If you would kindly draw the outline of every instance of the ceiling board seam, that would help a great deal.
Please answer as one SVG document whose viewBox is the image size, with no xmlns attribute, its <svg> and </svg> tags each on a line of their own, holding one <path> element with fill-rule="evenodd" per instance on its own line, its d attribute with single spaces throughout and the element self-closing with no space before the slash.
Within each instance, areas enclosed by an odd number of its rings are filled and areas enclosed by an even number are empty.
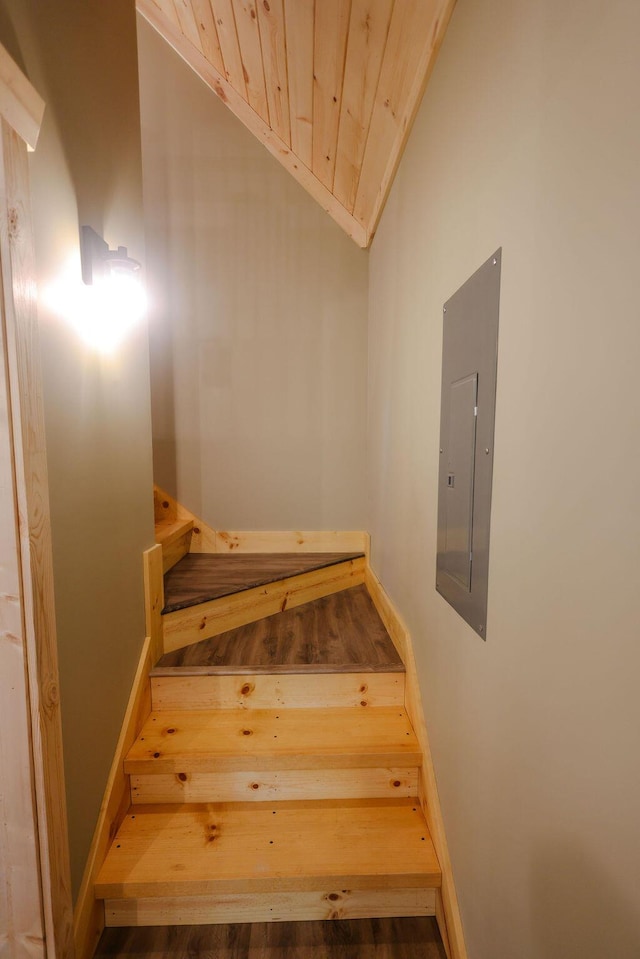
<svg viewBox="0 0 640 959">
<path fill-rule="evenodd" d="M 310 168 L 313 154 L 312 138 L 313 126 L 313 66 L 315 7 L 315 0 L 283 0 L 289 105 L 289 117 L 292 149 L 305 165 Z M 310 25 L 310 30 L 304 39 L 310 40 L 311 62 L 307 62 L 309 69 L 307 73 L 308 82 L 301 85 L 300 52 L 295 42 L 295 30 L 291 25 L 296 18 L 292 13 L 293 9 L 306 10 L 306 17 L 303 21 L 306 25 Z M 296 25 L 300 30 L 301 20 L 297 19 Z M 311 103 L 305 98 L 310 91 Z M 295 90 L 295 97 L 293 96 L 292 77 Z"/>
<path fill-rule="evenodd" d="M 256 19 L 260 48 L 263 80 L 265 91 L 265 96 L 267 116 L 266 121 L 270 128 L 273 129 L 271 123 L 271 115 L 269 102 L 269 98 L 267 92 L 267 79 L 264 62 L 264 50 L 262 40 L 262 32 L 260 26 L 260 18 L 256 9 Z"/>
<path fill-rule="evenodd" d="M 343 109 L 343 101 L 345 74 L 349 45 L 352 34 L 351 27 L 351 21 L 353 14 L 354 7 L 353 0 L 349 0 L 349 15 L 347 21 L 347 35 L 344 47 L 341 75 L 342 75 L 342 82 L 340 88 L 340 97 L 338 121 L 337 131 L 333 159 L 333 167 L 331 181 L 331 191 L 333 192 L 335 181 L 335 175 L 337 160 L 338 146 L 340 138 L 340 131 L 342 123 Z"/>
<path fill-rule="evenodd" d="M 288 149 L 291 149 L 291 130 L 288 76 L 288 67 L 286 49 L 286 33 L 284 0 L 280 0 L 282 13 L 282 27 L 284 50 L 284 76 L 279 78 L 281 83 L 277 85 L 278 94 L 285 91 L 287 102 L 286 119 L 288 127 L 288 145 L 286 140 L 281 141 L 286 144 Z M 266 29 L 272 30 L 275 22 L 269 3 L 262 0 L 265 14 L 258 13 L 258 24 L 260 32 L 263 63 L 263 70 L 265 65 L 264 46 L 262 38 L 262 24 L 265 17 Z M 274 32 L 274 64 L 278 73 L 277 36 Z M 268 99 L 269 91 L 272 87 L 268 80 L 265 69 L 265 82 Z M 274 124 L 276 117 L 268 123 L 272 130 L 276 131 Z M 282 97 L 277 97 L 277 103 L 282 107 Z M 280 112 L 280 116 L 284 119 L 284 111 L 276 109 L 276 113 Z M 278 137 L 282 140 L 281 133 L 277 132 Z"/>
<path fill-rule="evenodd" d="M 434 26 L 416 70 L 411 88 L 412 95 L 417 86 L 417 91 L 413 99 L 409 97 L 407 102 L 412 105 L 403 133 L 394 143 L 386 164 L 377 197 L 369 218 L 369 223 L 365 227 L 367 235 L 367 247 L 371 243 L 397 171 L 429 80 L 436 63 L 437 57 L 457 0 L 441 0 L 440 12 L 435 21 Z"/>
<path fill-rule="evenodd" d="M 199 31 L 190 2 L 182 2 L 182 0 L 173 0 L 173 4 L 180 30 L 191 43 L 202 52 L 203 50 L 200 39 Z M 185 30 L 183 26 L 183 20 L 179 9 L 182 9 L 183 13 L 192 24 L 195 32 L 195 35 L 198 39 L 198 44 L 196 44 L 194 39 Z"/>
<path fill-rule="evenodd" d="M 291 123 L 291 101 L 289 85 L 289 66 L 287 41 L 286 18 L 286 5 L 285 0 L 282 0 L 283 26 L 284 59 L 285 73 L 285 84 L 287 92 L 287 111 L 289 115 L 289 146 L 291 147 L 292 142 Z"/>
<path fill-rule="evenodd" d="M 212 0 L 206 0 L 210 10 L 214 29 L 216 34 L 217 44 L 220 51 L 220 56 L 224 75 L 227 80 L 229 79 L 229 71 L 226 63 L 218 29 L 218 26 L 216 20 L 216 14 Z"/>
<path fill-rule="evenodd" d="M 223 8 L 226 8 L 226 18 L 220 10 L 220 0 L 211 0 L 211 6 L 220 45 L 222 58 L 225 68 L 225 79 L 244 100 L 248 103 L 248 95 L 244 72 L 244 68 L 232 0 L 223 0 Z M 237 52 L 237 60 L 234 73 L 239 66 L 240 73 L 237 78 L 237 86 L 232 76 L 232 65 L 231 60 L 236 61 L 236 50 Z M 225 57 L 224 51 L 225 45 L 230 58 Z M 224 34 L 221 33 L 220 27 L 224 27 Z M 231 22 L 228 16 L 229 12 L 231 16 Z"/>
<path fill-rule="evenodd" d="M 197 14 L 193 6 L 194 0 L 191 0 L 192 7 L 197 27 L 202 30 L 202 46 L 203 54 L 209 59 L 210 55 L 207 51 L 207 47 L 213 47 L 218 53 L 222 70 L 226 74 L 226 68 L 220 45 L 215 19 L 214 13 L 211 6 L 210 0 L 200 0 L 201 6 L 209 10 L 210 26 L 214 32 L 210 37 L 206 25 L 201 19 L 201 15 L 199 9 Z"/>
<path fill-rule="evenodd" d="M 362 172 L 364 164 L 364 158 L 368 151 L 372 123 L 371 122 L 376 102 L 386 54 L 389 37 L 397 0 L 393 1 L 386 32 L 383 54 L 380 61 L 380 66 L 376 83 L 376 87 L 372 102 L 372 108 L 362 153 L 362 160 L 357 171 L 357 177 L 353 194 L 354 198 L 352 207 L 346 207 L 358 221 L 361 222 L 355 215 L 355 210 Z M 370 224 L 362 223 L 369 236 L 369 232 Z"/>
<path fill-rule="evenodd" d="M 317 89 L 316 74 L 315 70 L 316 66 L 316 47 L 315 38 L 316 22 L 317 4 L 318 0 L 314 0 L 313 9 L 313 35 L 312 58 L 312 100 L 311 104 L 312 108 L 311 115 L 312 140 L 311 145 L 311 162 L 309 167 L 312 172 L 313 160 L 315 155 L 316 131 L 315 117 L 316 113 L 316 95 Z"/>
<path fill-rule="evenodd" d="M 337 132 L 340 120 L 346 49 L 348 41 L 352 0 L 336 0 L 324 10 L 324 19 L 316 17 L 314 24 L 314 85 L 319 95 L 317 101 L 318 110 L 316 112 L 316 100 L 314 96 L 314 107 L 313 124 L 318 130 L 321 140 L 314 139 L 312 165 L 314 173 L 331 192 L 334 180 L 337 143 Z M 330 53 L 327 69 L 320 69 L 320 65 L 315 62 L 315 49 L 320 47 L 322 40 L 326 40 L 326 50 Z M 334 33 L 327 24 L 327 9 L 336 14 L 338 28 Z M 344 31 L 338 29 L 344 20 Z M 316 12 L 323 7 L 316 6 Z"/>
</svg>

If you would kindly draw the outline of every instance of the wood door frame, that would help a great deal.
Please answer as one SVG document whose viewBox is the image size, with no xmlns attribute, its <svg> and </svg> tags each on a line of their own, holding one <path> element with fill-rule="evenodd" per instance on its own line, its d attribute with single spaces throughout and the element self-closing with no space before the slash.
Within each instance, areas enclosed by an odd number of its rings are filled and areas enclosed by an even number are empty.
<svg viewBox="0 0 640 959">
<path fill-rule="evenodd" d="M 74 959 L 73 920 L 62 743 L 48 487 L 41 374 L 36 307 L 36 274 L 30 201 L 27 149 L 35 150 L 45 104 L 6 51 L 0 45 L 0 339 L 3 353 L 0 383 L 7 415 L 2 427 L 3 448 L 8 454 L 3 463 L 5 502 L 0 533 L 14 539 L 12 568 L 18 595 L 0 597 L 0 643 L 12 643 L 24 663 L 23 682 L 14 683 L 11 692 L 27 720 L 27 736 L 13 739 L 12 763 L 19 766 L 11 777 L 3 776 L 3 792 L 8 796 L 16 778 L 30 785 L 30 794 L 22 804 L 23 820 L 6 828 L 7 843 L 0 835 L 0 853 L 10 859 L 4 866 L 8 936 L 18 956 Z M 40 903 L 27 902 L 24 885 L 16 877 L 31 863 L 31 890 L 39 886 Z M 6 627 L 9 605 L 13 613 L 13 631 Z M 0 696 L 8 678 L 0 675 Z M 17 861 L 20 849 L 25 849 L 25 861 Z M 3 734 L 12 738 L 11 727 Z"/>
</svg>

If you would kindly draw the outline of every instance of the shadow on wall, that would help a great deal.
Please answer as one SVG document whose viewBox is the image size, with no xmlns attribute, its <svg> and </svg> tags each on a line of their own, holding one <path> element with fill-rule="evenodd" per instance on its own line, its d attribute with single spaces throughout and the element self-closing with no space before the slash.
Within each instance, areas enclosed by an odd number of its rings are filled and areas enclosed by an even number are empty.
<svg viewBox="0 0 640 959">
<path fill-rule="evenodd" d="M 534 940 L 530 954 L 538 959 L 640 959 L 640 916 L 636 890 L 628 890 L 629 900 L 625 901 L 624 892 L 616 887 L 615 877 L 610 878 L 601 864 L 591 857 L 581 841 L 566 839 L 540 845 L 532 865 L 531 899 Z M 636 902 L 631 901 L 635 891 Z"/>
<path fill-rule="evenodd" d="M 21 51 L 19 41 L 13 25 L 4 10 L 0 7 L 0 33 L 1 43 L 25 75 L 27 75 L 27 71 Z"/>
<path fill-rule="evenodd" d="M 56 0 L 55 4 L 43 4 L 36 0 L 24 4 L 33 23 L 32 34 L 38 45 L 38 61 L 41 65 L 45 87 L 40 93 L 55 106 L 59 133 L 74 186 L 78 205 L 79 224 L 88 223 L 101 233 L 106 229 L 112 204 L 132 199 L 131 208 L 136 211 L 141 188 L 141 171 L 139 165 L 139 113 L 137 107 L 137 96 L 135 12 L 126 0 L 118 0 L 114 3 L 82 5 L 73 0 Z M 91 76 L 91 83 L 78 82 L 83 76 Z M 126 103 L 126 110 L 117 109 L 118 103 Z M 121 242 L 130 243 L 129 237 L 124 237 Z"/>
</svg>

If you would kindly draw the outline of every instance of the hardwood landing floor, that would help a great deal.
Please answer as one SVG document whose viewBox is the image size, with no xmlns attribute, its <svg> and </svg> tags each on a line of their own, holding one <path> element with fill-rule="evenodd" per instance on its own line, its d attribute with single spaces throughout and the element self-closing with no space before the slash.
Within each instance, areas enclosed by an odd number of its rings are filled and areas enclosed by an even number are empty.
<svg viewBox="0 0 640 959">
<path fill-rule="evenodd" d="M 93 959 L 447 959 L 435 919 L 428 917 L 416 918 L 343 920 L 191 926 L 179 926 L 105 929 Z"/>
<path fill-rule="evenodd" d="M 364 556 L 362 552 L 324 552 L 320 553 L 226 554 L 189 553 L 164 575 L 165 600 L 164 613 L 171 612 L 237 592 L 355 559 Z"/>
<path fill-rule="evenodd" d="M 383 672 L 404 671 L 404 666 L 374 606 L 364 585 L 359 585 L 226 632 L 214 637 L 166 654 L 159 661 L 153 674 L 166 673 L 166 668 L 237 672 L 241 670 L 248 672 L 339 672 L 360 671 Z"/>
</svg>

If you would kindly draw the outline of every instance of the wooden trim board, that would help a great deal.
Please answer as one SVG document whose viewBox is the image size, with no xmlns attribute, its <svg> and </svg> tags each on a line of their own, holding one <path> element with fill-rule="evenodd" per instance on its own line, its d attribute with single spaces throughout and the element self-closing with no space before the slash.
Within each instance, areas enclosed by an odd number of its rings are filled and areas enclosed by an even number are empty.
<svg viewBox="0 0 640 959">
<path fill-rule="evenodd" d="M 367 531 L 304 530 L 263 531 L 214 530 L 157 485 L 154 489 L 156 524 L 183 521 L 193 521 L 192 539 L 189 551 L 194 553 L 211 552 L 264 553 L 277 552 L 363 552 L 369 556 L 370 538 Z"/>
<path fill-rule="evenodd" d="M 254 553 L 290 552 L 368 552 L 369 542 L 369 535 L 362 531 L 217 531 L 217 552 Z"/>
<path fill-rule="evenodd" d="M 163 654 L 163 629 L 161 612 L 164 605 L 163 556 L 162 546 L 158 544 L 143 553 L 145 614 L 146 635 L 150 638 L 152 666 L 156 664 Z"/>
<path fill-rule="evenodd" d="M 405 696 L 405 707 L 421 748 L 423 759 L 419 781 L 419 797 L 442 870 L 441 907 L 436 914 L 443 941 L 447 946 L 450 959 L 467 959 L 463 930 L 438 794 L 437 786 L 424 715 L 411 637 L 405 624 L 372 569 L 368 567 L 365 574 L 365 583 L 376 608 L 405 665 L 406 673 Z"/>
<path fill-rule="evenodd" d="M 2 353 L 0 364 L 0 472 L 0 886 L 0 955 L 10 949 L 27 950 L 31 959 L 45 959 L 42 892 L 38 856 L 38 818 L 33 792 L 33 773 L 31 757 L 31 722 L 27 666 L 27 644 L 24 617 L 25 601 L 21 575 L 22 558 L 16 502 L 16 482 L 13 441 L 8 425 L 11 405 L 7 366 L 5 362 L 6 342 L 2 308 L 0 312 L 0 346 Z"/>
<path fill-rule="evenodd" d="M 267 584 L 194 606 L 168 613 L 163 616 L 163 643 L 165 652 L 169 652 L 269 616 L 364 582 L 365 558 L 361 557 L 328 567 Z"/>
<path fill-rule="evenodd" d="M 95 899 L 94 888 L 96 878 L 106 856 L 110 843 L 122 822 L 131 802 L 129 778 L 124 772 L 124 760 L 151 711 L 151 691 L 149 675 L 152 664 L 152 637 L 147 637 L 144 642 L 100 810 L 74 913 L 74 934 L 76 959 L 91 959 L 105 925 L 103 903 Z"/>
<path fill-rule="evenodd" d="M 0 45 L 0 115 L 27 145 L 30 151 L 35 150 L 46 104 L 10 56 L 4 46 Z"/>
<path fill-rule="evenodd" d="M 213 924 L 218 923 L 271 922 L 316 919 L 320 920 L 355 919 L 372 917 L 433 916 L 436 910 L 437 889 L 410 889 L 352 890 L 336 889 L 269 894 L 244 894 L 127 900 L 107 900 L 105 904 L 106 926 Z"/>
<path fill-rule="evenodd" d="M 9 118 L 0 120 L 2 135 L 0 166 L 0 254 L 2 281 L 3 362 L 8 375 L 10 402 L 9 422 L 3 423 L 11 438 L 15 504 L 19 533 L 18 554 L 21 568 L 24 638 L 26 656 L 30 717 L 31 763 L 37 820 L 37 838 L 45 936 L 48 953 L 73 958 L 72 903 L 62 740 L 48 481 L 36 301 L 36 282 L 27 154 L 24 139 L 9 125 Z M 7 76 L 0 83 L 6 94 Z M 13 65 L 12 74 L 17 79 L 19 70 Z"/>
</svg>

